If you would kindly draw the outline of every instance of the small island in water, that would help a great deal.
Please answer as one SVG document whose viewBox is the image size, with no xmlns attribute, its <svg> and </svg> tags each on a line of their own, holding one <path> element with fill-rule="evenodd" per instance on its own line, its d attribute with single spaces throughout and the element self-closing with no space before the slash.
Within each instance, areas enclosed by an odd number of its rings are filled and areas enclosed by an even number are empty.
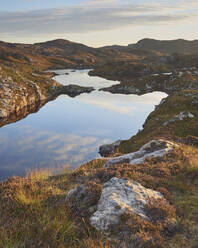
<svg viewBox="0 0 198 248">
<path fill-rule="evenodd" d="M 40 43 L 28 44 L 0 42 L 0 159 L 0 247 L 57 247 L 124 248 L 197 247 L 198 163 L 198 41 L 189 41 L 181 40 L 163 41 L 144 39 L 135 44 L 124 46 L 112 46 L 95 48 L 61 39 Z"/>
</svg>

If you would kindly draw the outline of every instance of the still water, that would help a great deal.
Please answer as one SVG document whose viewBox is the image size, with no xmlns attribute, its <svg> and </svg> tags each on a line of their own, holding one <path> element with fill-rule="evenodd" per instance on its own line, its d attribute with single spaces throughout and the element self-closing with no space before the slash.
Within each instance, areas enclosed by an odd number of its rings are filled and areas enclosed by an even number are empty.
<svg viewBox="0 0 198 248">
<path fill-rule="evenodd" d="M 149 113 L 154 110 L 154 105 L 158 105 L 162 98 L 167 96 L 165 93 L 157 92 L 146 94 L 141 96 L 113 94 L 97 90 L 103 87 L 107 87 L 118 82 L 107 80 L 97 77 L 88 77 L 88 70 L 79 70 L 75 71 L 69 70 L 54 71 L 59 74 L 54 79 L 65 85 L 74 84 L 94 87 L 96 90 L 89 94 L 83 94 L 74 98 L 64 95 L 60 96 L 55 100 L 48 103 L 36 113 L 28 115 L 25 119 L 19 121 L 0 128 L 0 181 L 14 175 L 23 175 L 29 170 L 36 168 L 41 168 L 50 167 L 54 168 L 66 165 L 75 168 L 84 162 L 99 157 L 98 150 L 100 145 L 113 142 L 119 139 L 128 139 L 140 129 Z"/>
</svg>

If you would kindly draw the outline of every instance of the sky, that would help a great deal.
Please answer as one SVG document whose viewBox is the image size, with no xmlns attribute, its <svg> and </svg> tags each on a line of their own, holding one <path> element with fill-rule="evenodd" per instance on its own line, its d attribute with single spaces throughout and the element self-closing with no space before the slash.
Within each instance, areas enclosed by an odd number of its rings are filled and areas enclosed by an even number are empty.
<svg viewBox="0 0 198 248">
<path fill-rule="evenodd" d="M 173 1 L 167 0 L 91 0 L 0 0 L 0 40 L 11 42 L 33 43 L 62 38 L 77 42 L 83 43 L 90 46 L 96 47 L 115 44 L 124 45 L 137 42 L 139 40 L 145 38 L 164 39 L 168 40 L 181 38 L 191 40 L 198 39 L 198 0 L 177 0 Z"/>
</svg>

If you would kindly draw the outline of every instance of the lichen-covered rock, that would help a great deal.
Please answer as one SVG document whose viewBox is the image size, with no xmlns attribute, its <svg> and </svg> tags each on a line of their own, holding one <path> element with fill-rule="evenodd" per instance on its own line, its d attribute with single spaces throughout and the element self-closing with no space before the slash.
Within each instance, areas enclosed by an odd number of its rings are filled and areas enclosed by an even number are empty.
<svg viewBox="0 0 198 248">
<path fill-rule="evenodd" d="M 97 208 L 97 211 L 92 215 L 90 219 L 91 225 L 95 227 L 96 229 L 108 232 L 110 227 L 114 225 L 119 225 L 120 220 L 120 216 L 126 212 L 131 213 L 139 217 L 144 220 L 151 221 L 152 223 L 152 220 L 148 213 L 146 209 L 146 205 L 149 204 L 150 199 L 158 200 L 159 199 L 164 201 L 164 204 L 169 204 L 162 195 L 162 194 L 156 191 L 144 187 L 140 184 L 134 181 L 115 178 L 113 178 L 103 185 L 102 192 Z"/>
<path fill-rule="evenodd" d="M 105 162 L 104 167 L 107 167 L 111 165 L 121 163 L 125 163 L 127 162 L 131 164 L 138 164 L 142 163 L 148 158 L 158 157 L 162 157 L 166 154 L 170 152 L 177 146 L 175 143 L 168 141 L 160 139 L 158 140 L 152 140 L 140 148 L 140 150 L 136 152 L 131 153 L 121 156 L 113 158 L 108 159 L 106 163 Z"/>
</svg>

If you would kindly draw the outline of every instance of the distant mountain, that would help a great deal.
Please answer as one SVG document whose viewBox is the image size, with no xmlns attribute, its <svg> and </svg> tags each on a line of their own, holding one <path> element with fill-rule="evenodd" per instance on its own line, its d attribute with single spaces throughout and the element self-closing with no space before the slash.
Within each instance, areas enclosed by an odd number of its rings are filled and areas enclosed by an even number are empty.
<svg viewBox="0 0 198 248">
<path fill-rule="evenodd" d="M 136 49 L 153 51 L 162 53 L 167 54 L 179 53 L 180 54 L 198 54 L 198 40 L 189 41 L 187 40 L 182 39 L 172 40 L 160 40 L 150 39 L 146 38 L 139 41 L 135 44 L 129 44 L 128 46 L 131 50 Z"/>
</svg>

